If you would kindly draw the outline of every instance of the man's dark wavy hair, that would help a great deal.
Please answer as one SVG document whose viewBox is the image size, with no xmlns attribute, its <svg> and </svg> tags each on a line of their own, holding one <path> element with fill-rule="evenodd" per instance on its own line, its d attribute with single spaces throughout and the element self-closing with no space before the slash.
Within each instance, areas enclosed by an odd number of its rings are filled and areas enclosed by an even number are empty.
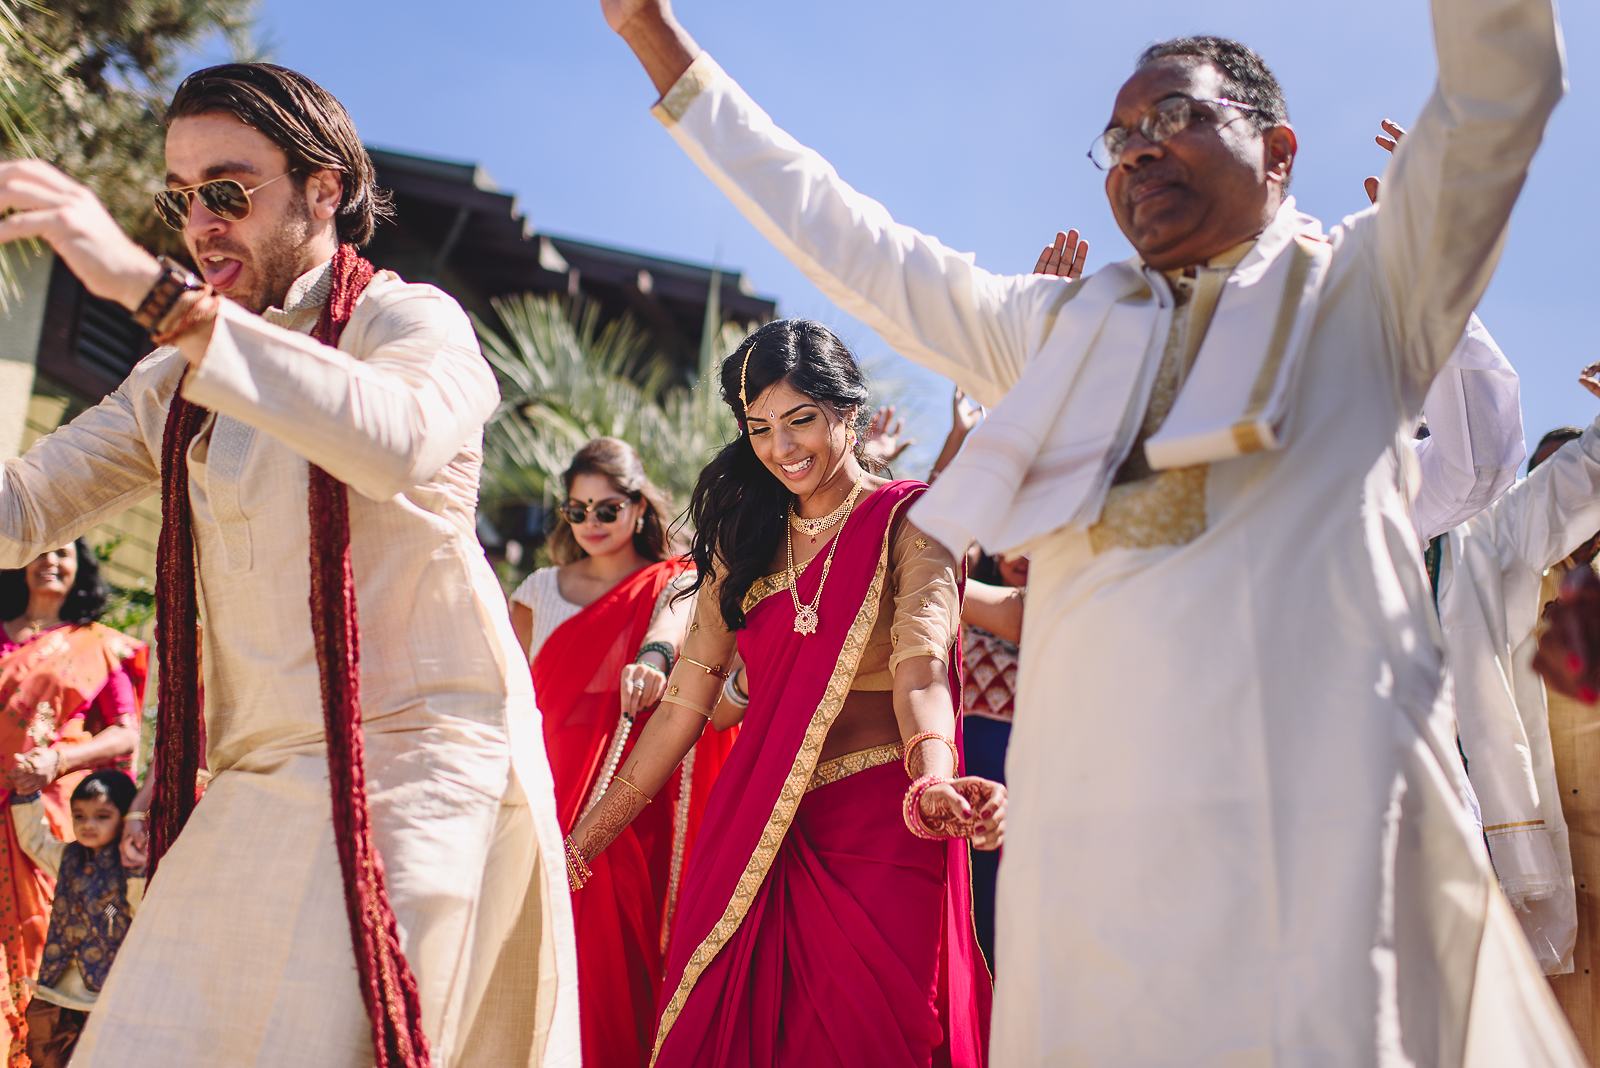
<svg viewBox="0 0 1600 1068">
<path fill-rule="evenodd" d="M 1263 130 L 1289 122 L 1288 107 L 1278 80 L 1258 53 L 1240 42 L 1218 36 L 1186 36 L 1159 42 L 1145 49 L 1136 63 L 1136 68 L 1168 57 L 1191 57 L 1211 64 L 1224 75 L 1224 95 L 1260 110 L 1247 113 L 1250 120 Z"/>
<path fill-rule="evenodd" d="M 318 170 L 335 170 L 343 173 L 342 199 L 335 219 L 339 240 L 362 248 L 372 238 L 377 222 L 393 217 L 391 194 L 377 187 L 374 165 L 342 103 L 304 74 L 270 63 L 229 63 L 202 69 L 187 76 L 178 87 L 164 118 L 168 126 L 176 119 L 211 113 L 225 113 L 265 135 L 286 154 L 295 181 L 303 186 L 306 176 Z"/>
<path fill-rule="evenodd" d="M 62 622 L 84 624 L 98 621 L 106 606 L 108 591 L 101 577 L 98 559 L 83 538 L 73 542 L 77 552 L 77 570 L 74 583 L 63 603 L 60 614 Z M 25 613 L 29 600 L 25 569 L 0 570 L 0 621 L 16 619 Z"/>
</svg>

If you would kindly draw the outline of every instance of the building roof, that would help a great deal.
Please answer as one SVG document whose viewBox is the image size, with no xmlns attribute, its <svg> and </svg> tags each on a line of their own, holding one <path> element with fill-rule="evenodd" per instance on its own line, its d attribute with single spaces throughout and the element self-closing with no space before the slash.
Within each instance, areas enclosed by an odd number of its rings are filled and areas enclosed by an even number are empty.
<svg viewBox="0 0 1600 1068">
<path fill-rule="evenodd" d="M 394 192 L 397 212 L 396 224 L 381 227 L 368 252 L 373 260 L 412 279 L 439 283 L 474 311 L 485 314 L 490 298 L 523 293 L 555 293 L 599 302 L 606 317 L 631 313 L 650 334 L 658 349 L 690 367 L 696 362 L 707 299 L 718 268 L 536 230 L 510 193 L 502 191 L 479 165 L 381 149 L 370 149 L 380 184 Z M 720 269 L 720 306 L 724 321 L 743 324 L 768 321 L 777 315 L 776 299 L 757 294 L 741 271 Z"/>
</svg>

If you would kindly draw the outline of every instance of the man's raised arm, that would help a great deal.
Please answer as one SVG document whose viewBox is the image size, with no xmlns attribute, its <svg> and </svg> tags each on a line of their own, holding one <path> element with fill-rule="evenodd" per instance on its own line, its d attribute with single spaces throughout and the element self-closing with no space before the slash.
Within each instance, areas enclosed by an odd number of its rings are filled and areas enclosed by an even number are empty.
<svg viewBox="0 0 1600 1068">
<path fill-rule="evenodd" d="M 1390 165 L 1375 226 L 1376 250 L 1402 363 L 1413 384 L 1425 385 L 1445 363 L 1490 280 L 1506 234 L 1508 220 L 1549 117 L 1564 90 L 1563 51 L 1553 0 L 1432 0 L 1439 73 L 1436 89 Z"/>
<path fill-rule="evenodd" d="M 1068 300 L 1077 287 L 1057 279 L 999 276 L 976 267 L 970 258 L 892 219 L 885 207 L 846 184 L 823 158 L 784 132 L 704 53 L 674 17 L 666 0 L 601 0 L 608 21 L 633 50 L 663 98 L 654 110 L 684 150 L 755 226 L 832 300 L 873 328 L 900 353 L 952 379 L 982 404 L 994 405 L 1014 381 L 1041 339 L 1034 335 L 1050 307 Z"/>
</svg>

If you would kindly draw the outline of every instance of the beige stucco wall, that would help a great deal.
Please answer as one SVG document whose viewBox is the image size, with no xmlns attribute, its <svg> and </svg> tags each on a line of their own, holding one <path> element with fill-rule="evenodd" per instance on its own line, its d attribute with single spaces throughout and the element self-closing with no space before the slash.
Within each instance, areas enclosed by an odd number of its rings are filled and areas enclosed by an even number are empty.
<svg viewBox="0 0 1600 1068">
<path fill-rule="evenodd" d="M 0 460 L 18 455 L 23 443 L 30 400 L 33 390 L 39 341 L 53 257 L 9 251 L 0 254 L 8 256 L 17 277 L 17 289 L 0 297 Z"/>
</svg>

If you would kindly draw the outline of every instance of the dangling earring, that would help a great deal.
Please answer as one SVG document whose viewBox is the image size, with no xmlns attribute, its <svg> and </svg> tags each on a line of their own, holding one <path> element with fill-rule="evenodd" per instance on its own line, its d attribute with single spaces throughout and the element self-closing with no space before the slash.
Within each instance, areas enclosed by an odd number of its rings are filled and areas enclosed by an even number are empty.
<svg viewBox="0 0 1600 1068">
<path fill-rule="evenodd" d="M 642 533 L 644 525 L 644 516 L 640 515 L 636 521 L 634 534 Z"/>
</svg>

